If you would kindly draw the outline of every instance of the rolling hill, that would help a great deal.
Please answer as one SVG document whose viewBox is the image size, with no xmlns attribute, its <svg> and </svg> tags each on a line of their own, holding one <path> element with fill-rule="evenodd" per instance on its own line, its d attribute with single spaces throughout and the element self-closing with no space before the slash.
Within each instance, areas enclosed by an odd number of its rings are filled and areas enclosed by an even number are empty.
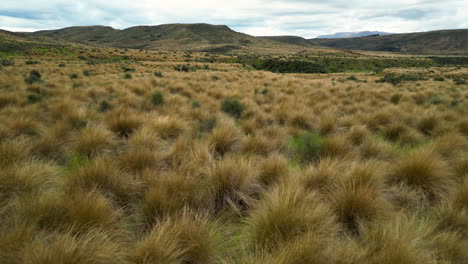
<svg viewBox="0 0 468 264">
<path fill-rule="evenodd" d="M 322 39 L 323 38 L 331 39 L 342 38 L 346 38 L 361 37 L 375 35 L 386 35 L 395 34 L 393 33 L 384 32 L 376 31 L 362 31 L 358 32 L 340 32 L 328 35 L 321 35 L 316 38 Z"/>
<path fill-rule="evenodd" d="M 399 52 L 421 54 L 457 54 L 464 55 L 468 54 L 468 29 L 462 29 L 460 30 L 446 30 L 415 33 L 401 34 L 378 36 L 371 36 L 355 38 L 327 39 L 313 39 L 309 40 L 312 44 L 338 49 L 364 50 L 371 51 L 384 51 Z"/>
<path fill-rule="evenodd" d="M 120 30 L 109 27 L 101 26 L 95 26 L 73 27 L 55 30 L 40 31 L 32 33 L 30 35 L 50 38 L 92 45 L 123 48 L 151 49 L 160 48 L 174 48 L 189 49 L 194 47 L 205 48 L 222 45 L 230 45 L 230 49 L 235 49 L 237 45 L 261 45 L 271 41 L 255 37 L 234 31 L 228 27 L 223 25 L 197 24 L 167 24 L 155 26 L 138 26 Z"/>
<path fill-rule="evenodd" d="M 121 30 L 105 26 L 82 26 L 28 33 L 19 33 L 4 31 L 0 31 L 0 35 L 10 38 L 49 42 L 60 42 L 79 43 L 93 46 L 123 48 L 170 50 L 183 50 L 217 52 L 222 53 L 238 50 L 246 50 L 255 51 L 268 49 L 272 51 L 285 51 L 289 50 L 296 52 L 311 48 L 318 48 L 346 50 L 385 51 L 413 54 L 430 55 L 440 54 L 451 55 L 468 55 L 468 29 L 434 31 L 428 32 L 360 37 L 331 39 L 307 39 L 295 36 L 280 36 L 256 37 L 235 31 L 224 25 L 198 24 L 165 24 L 156 26 L 137 26 Z"/>
</svg>

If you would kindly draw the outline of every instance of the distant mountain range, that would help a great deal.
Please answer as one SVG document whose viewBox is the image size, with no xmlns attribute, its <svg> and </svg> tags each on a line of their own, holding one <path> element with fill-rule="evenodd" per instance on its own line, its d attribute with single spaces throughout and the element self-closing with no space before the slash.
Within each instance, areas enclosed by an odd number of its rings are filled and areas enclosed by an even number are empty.
<svg viewBox="0 0 468 264">
<path fill-rule="evenodd" d="M 249 48 L 267 48 L 282 49 L 288 47 L 294 47 L 298 50 L 308 48 L 323 48 L 378 51 L 388 51 L 415 54 L 435 54 L 468 55 L 468 29 L 435 31 L 427 32 L 389 35 L 383 32 L 369 32 L 347 33 L 345 34 L 372 34 L 368 36 L 360 37 L 323 38 L 307 39 L 295 36 L 282 36 L 256 37 L 235 31 L 224 25 L 198 24 L 166 24 L 155 26 L 139 26 L 120 30 L 105 26 L 82 26 L 28 33 L 18 33 L 0 30 L 0 34 L 12 38 L 39 41 L 54 41 L 78 43 L 94 46 L 143 49 L 204 51 L 224 53 Z M 345 33 L 338 33 L 330 36 L 338 36 Z"/>
<path fill-rule="evenodd" d="M 342 38 L 348 38 L 361 37 L 373 35 L 390 35 L 395 33 L 382 32 L 380 31 L 361 31 L 359 32 L 340 32 L 328 35 L 321 35 L 315 38 L 325 38 L 329 39 Z"/>
</svg>

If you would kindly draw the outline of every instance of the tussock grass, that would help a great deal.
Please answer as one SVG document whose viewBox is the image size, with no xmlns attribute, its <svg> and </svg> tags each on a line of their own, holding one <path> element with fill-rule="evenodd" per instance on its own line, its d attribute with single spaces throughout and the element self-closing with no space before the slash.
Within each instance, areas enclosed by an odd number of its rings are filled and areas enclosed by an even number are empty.
<svg viewBox="0 0 468 264">
<path fill-rule="evenodd" d="M 108 159 L 101 157 L 96 157 L 96 158 L 86 163 L 71 174 L 66 183 L 66 188 L 69 192 L 73 192 L 76 190 L 82 190 L 87 191 L 95 189 L 99 190 L 104 193 L 112 199 L 121 202 L 125 202 L 138 196 L 139 190 L 139 184 L 132 176 L 120 170 L 114 162 Z"/>
<path fill-rule="evenodd" d="M 90 126 L 80 130 L 75 136 L 73 140 L 73 150 L 78 154 L 83 156 L 90 157 L 103 154 L 112 150 L 112 147 L 116 145 L 116 139 L 113 133 L 104 127 L 98 126 Z"/>
<path fill-rule="evenodd" d="M 219 250 L 223 244 L 219 228 L 216 223 L 200 215 L 193 215 L 186 211 L 176 219 L 168 219 L 159 223 L 136 245 L 135 258 L 137 263 L 215 263 L 221 254 Z"/>
<path fill-rule="evenodd" d="M 283 245 L 296 241 L 309 234 L 318 239 L 335 234 L 339 229 L 332 212 L 325 204 L 320 201 L 320 197 L 315 192 L 305 192 L 297 185 L 290 185 L 288 186 L 280 185 L 265 194 L 257 207 L 246 220 L 245 235 L 248 242 L 254 250 L 265 250 L 271 252 L 279 248 Z"/>
<path fill-rule="evenodd" d="M 211 167 L 208 172 L 207 182 L 209 189 L 209 201 L 213 203 L 214 209 L 217 211 L 225 209 L 229 209 L 237 213 L 241 213 L 242 211 L 251 207 L 259 193 L 260 189 L 260 185 L 258 179 L 258 172 L 253 166 L 251 161 L 242 160 L 229 157 L 218 162 Z"/>
<path fill-rule="evenodd" d="M 278 183 L 287 181 L 290 171 L 288 163 L 286 159 L 280 155 L 276 154 L 273 154 L 265 159 L 260 161 L 258 166 L 259 170 L 259 180 L 265 185 L 270 185 Z"/>
<path fill-rule="evenodd" d="M 134 113 L 129 113 L 125 111 L 121 111 L 115 110 L 115 112 L 111 112 L 106 116 L 106 120 L 109 127 L 113 132 L 120 136 L 127 137 L 142 125 L 142 119 Z"/>
<path fill-rule="evenodd" d="M 446 194 L 450 191 L 454 184 L 454 179 L 446 161 L 441 157 L 436 154 L 432 148 L 421 148 L 407 154 L 398 161 L 391 170 L 391 179 L 395 181 L 403 183 L 413 188 L 421 190 L 431 196 L 438 196 Z"/>
<path fill-rule="evenodd" d="M 361 144 L 370 137 L 370 133 L 366 126 L 354 126 L 350 128 L 349 132 L 346 137 L 349 142 L 354 145 L 359 145 Z"/>
<path fill-rule="evenodd" d="M 2 195 L 2 200 L 15 197 L 20 197 L 39 193 L 47 191 L 49 189 L 58 188 L 61 183 L 61 179 L 62 171 L 58 167 L 46 162 L 36 161 L 30 161 L 21 163 L 20 163 L 4 168 L 0 176 L 0 192 Z"/>
<path fill-rule="evenodd" d="M 258 50 L 248 45 L 243 55 L 104 48 L 67 45 L 66 49 L 88 61 L 48 51 L 47 58 L 32 52 L 29 58 L 15 57 L 16 63 L 0 70 L 0 263 L 180 263 L 262 263 L 293 264 L 322 263 L 336 264 L 381 263 L 466 263 L 468 234 L 468 157 L 467 125 L 468 85 L 434 81 L 434 77 L 464 79 L 466 68 L 386 68 L 381 76 L 418 76 L 418 81 L 408 79 L 395 85 L 377 83 L 375 73 L 281 74 L 256 70 L 233 62 L 252 64 L 275 57 L 286 62 L 300 52 L 306 58 L 314 60 L 320 57 L 345 56 L 350 65 L 362 55 L 311 49 L 289 50 L 279 55 L 276 48 Z M 29 84 L 23 81 L 33 69 L 42 76 Z M 179 72 L 173 68 L 181 65 L 197 71 Z M 394 55 L 369 53 L 365 58 Z M 125 73 L 132 74 L 130 79 L 123 79 Z M 78 72 L 78 79 L 69 79 Z M 31 66 L 28 61 L 41 62 Z"/>
<path fill-rule="evenodd" d="M 128 253 L 125 252 L 126 245 L 120 242 L 114 240 L 112 235 L 101 231 L 94 231 L 81 235 L 75 235 L 69 232 L 61 233 L 53 233 L 49 234 L 45 233 L 40 234 L 25 247 L 21 260 L 25 263 L 39 264 L 52 263 L 68 263 L 72 264 L 77 263 L 94 263 L 98 264 L 111 263 L 130 263 L 128 260 Z"/>
<path fill-rule="evenodd" d="M 241 132 L 235 125 L 233 121 L 229 118 L 225 117 L 221 117 L 217 123 L 215 127 L 208 136 L 208 143 L 214 151 L 218 154 L 223 155 L 231 151 L 233 151 L 236 146 L 239 142 L 241 138 Z"/>
<path fill-rule="evenodd" d="M 200 206 L 200 195 L 192 190 L 198 184 L 193 179 L 185 177 L 179 173 L 173 173 L 156 179 L 151 184 L 145 194 L 141 208 L 147 225 L 151 226 L 160 221 L 169 218 L 177 217 L 180 213 L 189 208 L 197 209 L 197 206 Z"/>
<path fill-rule="evenodd" d="M 363 223 L 368 222 L 377 222 L 389 215 L 390 207 L 389 203 L 373 188 L 369 186 L 357 186 L 352 184 L 336 191 L 332 195 L 332 207 L 338 216 L 338 220 L 340 221 L 346 230 L 352 233 L 358 233 L 359 231 L 358 226 Z"/>
<path fill-rule="evenodd" d="M 364 225 L 361 232 L 362 236 L 359 240 L 359 245 L 365 249 L 364 259 L 373 263 L 434 263 L 435 261 L 429 249 L 428 241 L 424 239 L 431 233 L 430 226 L 426 225 L 422 222 L 413 217 L 399 216 L 388 222 L 376 222 L 369 225 Z"/>
</svg>

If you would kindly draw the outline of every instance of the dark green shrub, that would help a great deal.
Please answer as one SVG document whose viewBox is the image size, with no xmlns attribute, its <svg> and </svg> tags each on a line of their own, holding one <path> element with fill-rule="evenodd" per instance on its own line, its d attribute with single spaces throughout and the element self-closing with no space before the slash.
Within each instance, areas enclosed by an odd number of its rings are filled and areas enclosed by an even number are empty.
<svg viewBox="0 0 468 264">
<path fill-rule="evenodd" d="M 35 93 L 31 93 L 27 95 L 27 97 L 28 103 L 32 103 L 31 104 L 39 102 L 43 100 L 43 96 L 39 94 Z"/>
<path fill-rule="evenodd" d="M 159 71 L 155 72 L 154 71 L 154 76 L 157 77 L 161 78 L 162 76 L 163 78 L 163 73 Z"/>
<path fill-rule="evenodd" d="M 175 69 L 176 70 L 178 71 L 189 72 L 190 69 L 189 68 L 187 65 L 183 65 L 181 66 L 176 66 Z"/>
<path fill-rule="evenodd" d="M 265 60 L 257 62 L 252 66 L 258 70 L 265 70 L 273 72 L 282 73 L 326 73 L 327 71 L 323 66 L 314 62 L 301 60 L 290 60 L 270 59 Z"/>
<path fill-rule="evenodd" d="M 164 103 L 164 100 L 163 95 L 160 91 L 157 91 L 153 92 L 151 99 L 152 104 L 155 105 L 160 105 Z"/>
<path fill-rule="evenodd" d="M 444 103 L 443 102 L 443 101 L 440 97 L 436 96 L 433 96 L 429 98 L 429 103 L 432 104 L 436 105 Z"/>
<path fill-rule="evenodd" d="M 346 80 L 358 82 L 360 80 L 355 76 L 354 75 L 347 77 Z"/>
<path fill-rule="evenodd" d="M 468 82 L 465 80 L 461 78 L 454 78 L 453 80 L 456 85 L 460 85 L 467 84 Z"/>
<path fill-rule="evenodd" d="M 266 95 L 264 94 L 268 94 L 269 90 L 268 88 L 264 88 L 261 92 L 261 94 Z"/>
<path fill-rule="evenodd" d="M 125 72 L 135 72 L 136 71 L 135 68 L 127 67 L 122 67 L 122 70 Z"/>
<path fill-rule="evenodd" d="M 106 100 L 102 100 L 99 105 L 99 111 L 101 112 L 105 112 L 109 110 L 110 108 L 111 110 L 111 106 L 110 103 Z"/>
<path fill-rule="evenodd" d="M 28 76 L 24 79 L 25 83 L 29 84 L 38 83 L 42 82 L 41 78 L 41 74 L 36 70 L 32 70 L 31 72 L 30 70 L 29 76 Z"/>
<path fill-rule="evenodd" d="M 0 59 L 0 64 L 3 66 L 12 66 L 16 63 L 13 60 L 4 58 L 2 59 Z"/>
<path fill-rule="evenodd" d="M 244 107 L 240 102 L 238 99 L 233 99 L 228 97 L 223 100 L 221 104 L 221 110 L 226 113 L 236 118 L 238 118 L 241 116 L 244 109 Z"/>
<path fill-rule="evenodd" d="M 84 76 L 88 76 L 87 77 L 92 75 L 89 70 L 84 70 L 83 73 Z"/>
<path fill-rule="evenodd" d="M 40 64 L 40 62 L 38 61 L 33 61 L 29 60 L 24 63 L 27 65 L 31 65 Z"/>
<path fill-rule="evenodd" d="M 127 74 L 124 74 L 123 78 L 126 79 L 132 79 L 132 75 L 129 73 L 125 73 Z"/>
<path fill-rule="evenodd" d="M 439 82 L 445 81 L 445 78 L 441 76 L 437 76 L 436 78 L 435 76 L 433 80 L 436 81 L 441 81 Z"/>
<path fill-rule="evenodd" d="M 200 108 L 201 106 L 201 104 L 197 101 L 193 101 L 192 104 L 192 108 Z"/>
<path fill-rule="evenodd" d="M 61 63 L 57 65 L 59 66 L 57 67 L 65 67 L 67 65 L 63 63 Z"/>
<path fill-rule="evenodd" d="M 74 82 L 72 85 L 73 88 L 79 88 L 83 86 L 83 83 L 79 82 Z"/>
<path fill-rule="evenodd" d="M 420 76 L 408 74 L 403 74 L 401 75 L 386 75 L 377 81 L 379 83 L 390 83 L 395 86 L 396 85 L 402 82 L 409 81 L 415 81 L 424 80 Z"/>
<path fill-rule="evenodd" d="M 75 73 L 71 74 L 69 76 L 70 79 L 77 79 L 78 77 L 79 76 Z"/>
<path fill-rule="evenodd" d="M 72 127 L 75 129 L 80 129 L 86 127 L 88 123 L 88 121 L 79 119 L 72 121 Z"/>
</svg>

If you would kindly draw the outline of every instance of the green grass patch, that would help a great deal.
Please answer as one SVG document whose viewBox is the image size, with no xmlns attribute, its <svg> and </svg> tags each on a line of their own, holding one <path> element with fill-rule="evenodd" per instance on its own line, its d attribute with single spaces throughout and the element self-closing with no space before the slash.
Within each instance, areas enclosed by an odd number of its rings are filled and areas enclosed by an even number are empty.
<svg viewBox="0 0 468 264">
<path fill-rule="evenodd" d="M 322 148 L 324 139 L 323 136 L 316 132 L 304 132 L 303 134 L 297 137 L 294 137 L 289 140 L 289 146 L 295 151 L 296 157 L 301 163 L 306 164 L 315 160 L 319 157 L 320 152 Z"/>
</svg>

